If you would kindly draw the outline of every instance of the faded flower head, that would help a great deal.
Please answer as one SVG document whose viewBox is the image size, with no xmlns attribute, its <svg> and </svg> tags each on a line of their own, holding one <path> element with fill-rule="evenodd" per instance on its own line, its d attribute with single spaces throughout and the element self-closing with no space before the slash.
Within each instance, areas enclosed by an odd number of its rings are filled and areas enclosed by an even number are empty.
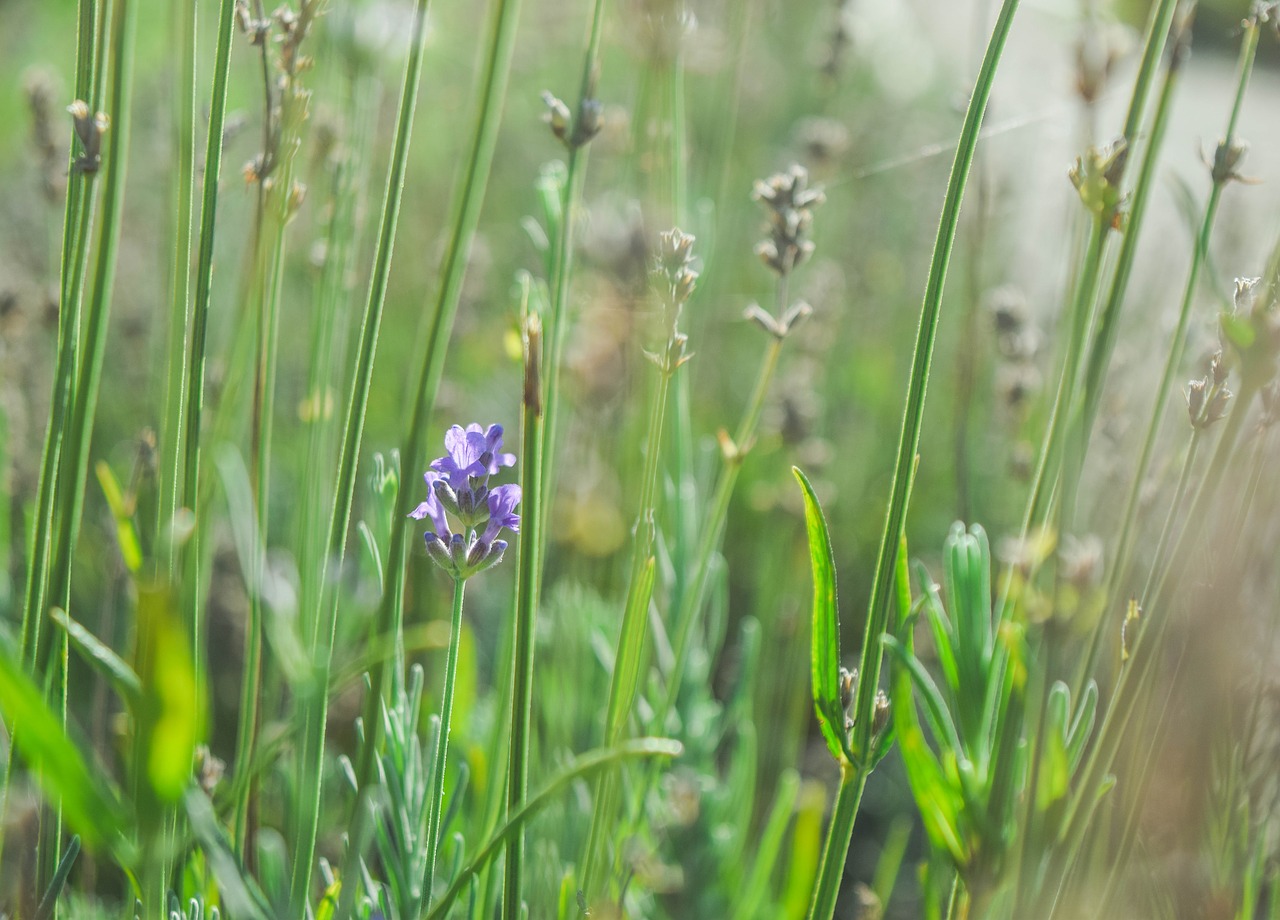
<svg viewBox="0 0 1280 920">
<path fill-rule="evenodd" d="M 765 207 L 769 214 L 768 237 L 756 246 L 756 251 L 766 266 L 783 277 L 812 254 L 815 245 L 806 237 L 812 225 L 812 209 L 826 200 L 821 188 L 809 186 L 807 169 L 794 164 L 787 170 L 755 183 L 752 197 Z"/>
<path fill-rule="evenodd" d="M 428 495 L 408 516 L 416 520 L 429 519 L 434 529 L 424 535 L 429 557 L 457 580 L 465 579 L 500 562 L 508 544 L 499 537 L 504 529 L 519 532 L 519 516 L 515 510 L 521 499 L 520 485 L 508 484 L 489 488 L 488 479 L 503 467 L 513 466 L 516 458 L 512 453 L 501 453 L 503 430 L 498 424 L 484 429 L 476 423 L 466 427 L 452 426 L 444 437 L 446 455 L 433 461 L 424 476 Z"/>
</svg>

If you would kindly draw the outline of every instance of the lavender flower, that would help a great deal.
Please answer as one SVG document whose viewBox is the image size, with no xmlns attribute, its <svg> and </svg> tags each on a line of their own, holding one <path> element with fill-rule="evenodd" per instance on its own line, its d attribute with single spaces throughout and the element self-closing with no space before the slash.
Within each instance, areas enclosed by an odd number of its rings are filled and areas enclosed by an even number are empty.
<svg viewBox="0 0 1280 920">
<path fill-rule="evenodd" d="M 501 452 L 503 429 L 497 424 L 483 430 L 477 423 L 464 428 L 454 425 L 447 431 L 444 439 L 446 455 L 433 461 L 424 476 L 429 497 L 408 515 L 416 520 L 430 519 L 435 529 L 424 534 L 428 556 L 456 579 L 463 580 L 500 562 L 509 543 L 499 538 L 503 529 L 519 532 L 519 516 L 515 511 L 521 499 L 521 487 L 511 484 L 489 488 L 488 479 L 502 468 L 514 465 L 515 455 Z"/>
</svg>

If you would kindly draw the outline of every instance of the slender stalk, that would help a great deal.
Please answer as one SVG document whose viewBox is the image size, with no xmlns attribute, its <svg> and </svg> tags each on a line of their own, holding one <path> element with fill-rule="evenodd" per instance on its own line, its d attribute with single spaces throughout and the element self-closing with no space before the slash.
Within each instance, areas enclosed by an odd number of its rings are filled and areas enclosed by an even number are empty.
<svg viewBox="0 0 1280 920">
<path fill-rule="evenodd" d="M 447 655 L 440 715 L 440 723 L 437 737 L 431 786 L 427 799 L 428 811 L 426 829 L 426 845 L 427 859 L 422 889 L 427 910 L 431 906 L 440 834 L 440 820 L 445 788 L 445 776 L 461 629 L 465 579 L 455 577 L 454 586 L 450 638 Z"/>
<path fill-rule="evenodd" d="M 78 365 L 82 305 L 94 200 L 93 192 L 97 171 L 72 167 L 69 174 L 63 224 L 59 292 L 59 319 L 49 423 L 43 443 L 38 477 L 35 527 L 29 554 L 20 638 L 23 659 L 29 671 L 34 674 L 48 591 L 63 445 L 66 435 L 66 419 L 73 397 Z M 76 99 L 96 101 L 100 94 L 94 85 L 99 52 L 100 0 L 79 0 L 76 61 Z M 75 164 L 78 142 L 72 137 L 68 162 Z"/>
<path fill-rule="evenodd" d="M 1180 305 L 1177 323 L 1155 396 L 1155 400 L 1126 501 L 1120 532 L 1115 549 L 1115 563 L 1111 568 L 1105 597 L 1115 597 L 1128 579 L 1134 532 L 1144 483 L 1153 455 L 1175 376 L 1181 368 L 1192 307 L 1202 269 L 1208 258 L 1208 248 L 1222 194 L 1229 178 L 1211 170 L 1211 187 L 1197 235 Z M 1255 22 L 1246 26 L 1240 52 L 1235 97 L 1220 148 L 1228 151 L 1235 146 L 1237 126 L 1257 50 L 1260 29 Z M 1089 655 L 1076 687 L 1077 693 L 1091 671 L 1110 621 L 1104 617 L 1095 628 Z"/>
<path fill-rule="evenodd" d="M 894 575 L 905 538 L 905 517 L 909 502 L 923 416 L 924 402 L 949 262 L 959 221 L 960 210 L 981 126 L 1002 52 L 1018 7 L 1018 0 L 1004 0 L 993 28 L 970 101 L 952 167 L 923 302 L 889 505 L 880 544 L 863 640 L 849 749 L 869 760 L 874 722 L 872 715 L 883 657 L 881 637 L 885 634 L 896 590 Z M 854 764 L 841 762 L 842 780 L 835 813 L 829 827 L 820 874 L 809 916 L 811 920 L 830 920 L 834 912 L 836 893 L 870 763 Z"/>
<path fill-rule="evenodd" d="M 844 761 L 841 765 L 841 779 L 827 836 L 824 845 L 814 895 L 808 915 L 809 920 L 829 920 L 834 916 L 837 898 L 862 794 L 865 787 L 868 772 Z"/>
<path fill-rule="evenodd" d="M 428 0 L 418 0 L 413 18 L 411 49 L 405 68 L 372 275 L 362 323 L 351 396 L 346 411 L 327 540 L 318 584 L 323 595 L 316 607 L 316 621 L 308 625 L 314 674 L 308 697 L 301 702 L 304 741 L 299 766 L 301 803 L 291 886 L 291 902 L 295 915 L 301 916 L 308 901 L 319 815 L 325 731 L 328 708 L 328 685 L 337 620 L 338 586 L 329 584 L 328 572 L 331 565 L 339 570 L 343 564 L 359 454 L 402 197 L 423 58 Z M 372 749 L 379 720 L 375 709 L 373 718 L 366 718 L 366 748 Z M 358 802 L 353 813 L 359 815 L 363 807 Z M 381 673 L 385 666 L 379 663 L 373 673 Z M 392 533 L 403 533 L 403 526 L 395 526 Z"/>
<path fill-rule="evenodd" d="M 1097 293 L 1106 237 L 1111 228 L 1102 220 L 1096 217 L 1092 223 L 1071 313 L 1070 333 L 1057 388 L 1022 524 L 1022 537 L 1026 537 L 1033 525 L 1043 523 L 1050 514 L 1054 483 L 1057 479 L 1062 438 L 1066 429 L 1068 407 L 1075 386 L 1080 360 L 1088 329 L 1091 307 Z"/>
<path fill-rule="evenodd" d="M 191 316 L 191 244 L 194 203 L 197 0 L 183 0 L 173 5 L 174 39 L 179 58 L 178 89 L 175 99 L 173 134 L 177 160 L 173 191 L 176 215 L 173 227 L 174 244 L 171 264 L 169 330 L 167 346 L 163 422 L 161 436 L 163 455 L 159 528 L 169 527 L 177 512 L 182 451 L 182 437 L 185 406 L 186 358 L 186 335 Z M 176 581 L 174 543 L 166 538 L 164 542 L 169 581 Z"/>
<path fill-rule="evenodd" d="M 646 455 L 630 569 L 626 610 L 620 633 L 611 678 L 605 730 L 605 746 L 612 746 L 620 742 L 629 717 L 636 690 L 637 671 L 623 665 L 627 662 L 639 660 L 648 633 L 645 628 L 653 577 L 646 578 L 646 571 L 652 572 L 652 549 L 655 536 L 656 497 L 667 402 L 675 367 L 668 366 L 660 369 L 656 390 L 652 399 L 646 442 Z M 596 878 L 610 828 L 616 824 L 617 779 L 610 774 L 601 778 L 597 791 L 583 864 L 582 885 L 589 899 L 595 894 Z"/>
<path fill-rule="evenodd" d="M 101 224 L 96 245 L 96 262 L 82 345 L 84 362 L 77 376 L 61 476 L 56 543 L 50 591 L 53 606 L 68 610 L 72 558 L 80 527 L 86 485 L 89 450 L 97 404 L 102 365 L 105 355 L 108 323 L 116 269 L 116 253 L 121 230 L 127 163 L 127 144 L 130 138 L 133 47 L 136 7 L 128 0 L 116 0 L 111 26 L 111 50 L 112 67 L 109 106 L 113 124 L 107 138 Z M 37 664 L 42 660 L 37 646 Z"/>
<path fill-rule="evenodd" d="M 1033 482 L 1021 532 L 1024 539 L 1033 525 L 1045 523 L 1049 516 L 1058 476 L 1062 441 L 1067 429 L 1068 414 L 1074 395 L 1079 358 L 1091 319 L 1100 279 L 1101 264 L 1105 253 L 1105 238 L 1109 228 L 1105 221 L 1095 217 L 1090 243 L 1085 255 L 1072 314 L 1072 334 L 1068 347 L 1068 359 L 1065 364 Z M 1131 152 L 1136 144 L 1150 88 L 1171 27 L 1178 0 L 1161 0 L 1151 8 L 1142 58 L 1131 95 L 1124 126 L 1123 140 Z M 1109 181 L 1117 190 L 1123 179 L 1124 166 L 1122 162 Z"/>
<path fill-rule="evenodd" d="M 578 211 L 582 196 L 589 145 L 571 143 L 553 262 L 549 360 L 543 363 L 540 332 L 530 337 L 523 410 L 524 465 L 523 469 L 522 536 L 517 587 L 513 651 L 515 655 L 506 805 L 509 813 L 519 811 L 527 796 L 535 631 L 546 536 L 545 516 L 554 490 L 553 470 L 561 402 L 561 375 L 568 324 L 568 308 Z M 589 104 L 594 102 L 604 7 L 603 0 L 595 0 L 589 29 L 574 129 L 578 128 Z M 506 849 L 503 918 L 517 918 L 522 904 L 525 836 L 521 827 Z M 571 142 L 577 130 L 570 130 Z"/>
<path fill-rule="evenodd" d="M 520 0 L 500 0 L 492 12 L 480 95 L 449 244 L 441 268 L 442 278 L 400 455 L 402 470 L 421 470 L 422 442 L 439 385 L 470 249 L 475 234 L 494 151 L 514 46 Z M 401 523 L 410 510 L 412 491 L 401 488 L 384 569 L 382 599 L 375 618 L 375 634 L 386 634 L 396 629 L 403 619 L 402 591 L 406 568 L 405 540 L 409 529 Z M 351 812 L 350 825 L 353 829 L 366 812 L 362 803 L 370 793 L 381 721 L 377 717 L 387 679 L 387 663 L 381 660 L 371 671 L 364 715 L 366 733 L 355 772 L 360 795 Z M 370 338 L 368 322 L 361 338 L 361 368 L 371 363 L 376 344 L 376 325 Z M 358 855 L 350 850 L 344 864 L 344 877 L 354 877 L 359 870 Z M 368 389 L 366 378 L 358 401 L 353 397 L 353 410 L 358 404 L 361 428 Z M 347 424 L 348 437 L 358 449 L 359 433 L 352 430 L 351 416 Z M 336 606 L 330 605 L 329 623 L 336 623 Z M 345 894 L 338 915 L 347 907 Z M 341 534 L 335 531 L 330 534 L 341 543 Z M 329 627 L 330 648 L 333 628 Z M 340 474 L 340 483 L 349 481 Z M 344 448 L 344 457 L 352 452 Z"/>
<path fill-rule="evenodd" d="M 1059 877 L 1053 888 L 1055 903 L 1059 901 L 1067 878 L 1080 854 L 1087 829 L 1098 802 L 1096 791 L 1111 767 L 1136 705 L 1153 676 L 1160 657 L 1158 653 L 1173 613 L 1167 591 L 1170 573 L 1182 571 L 1197 536 L 1204 533 L 1195 523 L 1206 520 L 1234 451 L 1236 440 L 1258 386 L 1257 381 L 1246 378 L 1222 432 L 1215 452 L 1186 517 L 1189 525 L 1182 529 L 1169 556 L 1169 561 L 1156 581 L 1146 613 L 1141 620 L 1128 665 L 1123 668 L 1097 733 L 1097 739 L 1080 770 L 1078 790 L 1063 819 L 1063 848 L 1058 863 Z"/>
<path fill-rule="evenodd" d="M 1096 331 L 1089 351 L 1085 376 L 1082 416 L 1077 434 L 1081 456 L 1092 429 L 1117 335 L 1120 315 L 1127 291 L 1163 142 L 1173 107 L 1173 101 L 1185 61 L 1190 51 L 1190 23 L 1175 39 L 1130 203 L 1126 225 L 1107 300 L 1099 316 Z"/>
<path fill-rule="evenodd" d="M 214 78 L 209 109 L 208 133 L 204 163 L 198 257 L 184 387 L 184 421 L 178 454 L 182 457 L 182 478 L 177 505 L 196 515 L 197 526 L 190 540 L 183 547 L 180 561 L 187 626 L 192 636 L 196 670 L 202 684 L 204 679 L 204 648 L 200 590 L 200 542 L 199 485 L 200 435 L 203 421 L 204 387 L 207 358 L 207 332 L 221 166 L 235 0 L 222 0 L 214 65 Z"/>
<path fill-rule="evenodd" d="M 1017 0 L 1004 0 L 993 28 L 966 115 L 950 175 L 924 297 L 888 510 L 879 548 L 862 647 L 859 681 L 874 688 L 878 682 L 882 659 L 881 637 L 887 627 L 893 594 L 893 574 L 905 522 L 915 460 L 918 451 L 926 391 L 942 303 L 943 292 L 969 172 L 998 64 L 1019 4 Z M 852 749 L 867 752 L 873 720 L 874 693 L 858 693 Z"/>
<path fill-rule="evenodd" d="M 693 629 L 703 605 L 713 555 L 720 544 L 737 478 L 747 450 L 754 440 L 767 395 L 779 361 L 783 340 L 775 337 L 771 339 L 765 351 L 753 390 L 734 437 L 737 453 L 727 459 L 719 477 L 693 561 L 687 569 L 692 575 L 675 615 L 674 662 L 660 707 L 655 710 L 653 725 L 661 727 L 676 704 L 689 652 Z"/>
<path fill-rule="evenodd" d="M 525 313 L 525 382 L 523 400 L 522 508 L 521 513 L 522 538 L 520 542 L 515 612 L 513 616 L 511 710 L 505 804 L 506 813 L 518 812 L 527 794 L 534 651 L 534 634 L 542 571 L 542 533 L 544 526 L 543 493 L 545 420 L 542 409 L 543 386 L 540 368 L 544 355 L 539 315 Z M 518 916 L 523 894 L 522 868 L 525 836 L 521 830 L 506 849 L 505 880 L 502 908 L 504 917 Z"/>
<path fill-rule="evenodd" d="M 1202 429 L 1196 428 L 1193 432 L 1175 491 L 1157 541 L 1152 557 L 1152 562 L 1147 581 L 1140 597 L 1143 605 L 1149 600 L 1156 574 L 1160 571 L 1164 553 L 1174 529 L 1174 523 L 1185 496 L 1199 445 L 1202 439 Z"/>
</svg>

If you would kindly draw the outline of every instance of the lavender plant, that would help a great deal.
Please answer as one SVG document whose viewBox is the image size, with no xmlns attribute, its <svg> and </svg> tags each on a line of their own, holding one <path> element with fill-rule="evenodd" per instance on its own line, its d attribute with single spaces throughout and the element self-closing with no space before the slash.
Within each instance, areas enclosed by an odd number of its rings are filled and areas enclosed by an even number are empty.
<svg viewBox="0 0 1280 920">
<path fill-rule="evenodd" d="M 180 2 L 160 13 L 128 0 L 0 4 L 0 77 L 28 87 L 34 160 L 10 97 L 0 107 L 0 497 L 0 917 L 89 918 L 780 918 L 1280 917 L 1273 701 L 1280 254 L 1267 223 L 1274 138 L 1262 134 L 1274 89 L 1257 72 L 1280 22 L 1274 1 L 1230 11 L 1211 1 L 1080 2 L 1076 47 L 1014 1 L 943 5 L 907 22 L 899 5 L 645 2 L 469 6 L 372 0 Z M 1215 123 L 1214 41 L 1239 48 L 1223 127 L 1198 184 L 1182 182 L 1186 126 Z M 1008 70 L 1059 53 L 1076 72 L 1076 95 L 1023 112 L 1044 74 Z M 1080 129 L 1058 195 L 1026 191 L 1069 119 Z M 954 370 L 953 419 L 925 402 L 930 377 Z M 449 424 L 468 414 L 512 420 L 511 427 Z M 985 303 L 995 304 L 996 341 L 981 328 Z M 919 313 L 896 309 L 923 287 Z"/>
</svg>

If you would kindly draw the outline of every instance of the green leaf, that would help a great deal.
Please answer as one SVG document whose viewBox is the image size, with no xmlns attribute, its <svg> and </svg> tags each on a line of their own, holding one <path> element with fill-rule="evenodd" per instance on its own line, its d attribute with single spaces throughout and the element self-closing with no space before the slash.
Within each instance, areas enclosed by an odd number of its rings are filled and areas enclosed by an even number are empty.
<svg viewBox="0 0 1280 920">
<path fill-rule="evenodd" d="M 457 872 L 445 894 L 433 902 L 427 920 L 445 917 L 453 903 L 472 878 L 485 867 L 488 863 L 524 825 L 530 819 L 575 782 L 601 771 L 615 768 L 626 761 L 638 758 L 675 757 L 682 753 L 683 747 L 674 740 L 662 738 L 638 738 L 610 748 L 594 750 L 583 755 L 552 779 L 546 787 L 526 800 L 525 804 L 510 816 L 476 852 L 474 856 Z"/>
<path fill-rule="evenodd" d="M 79 836 L 73 836 L 69 842 L 50 883 L 36 910 L 33 920 L 49 920 L 54 917 L 57 901 L 64 887 L 70 872 L 80 851 L 80 840 Z"/>
<path fill-rule="evenodd" d="M 222 903 L 229 917 L 244 918 L 248 920 L 269 920 L 273 915 L 264 896 L 251 876 L 244 872 L 232 850 L 225 831 L 216 816 L 211 802 L 204 792 L 193 786 L 188 788 L 184 801 L 191 828 L 204 851 L 210 868 L 217 882 Z"/>
<path fill-rule="evenodd" d="M 115 845 L 122 826 L 122 811 L 117 797 L 105 780 L 103 771 L 89 768 L 79 750 L 63 730 L 60 717 L 49 708 L 38 688 L 14 661 L 9 648 L 0 649 L 0 711 L 5 717 L 12 741 L 33 774 L 38 778 L 50 801 L 59 801 L 68 824 L 81 836 L 88 848 L 103 844 Z"/>
<path fill-rule="evenodd" d="M 141 699 L 141 683 L 137 675 L 125 661 L 81 624 L 72 619 L 62 610 L 53 607 L 49 618 L 66 632 L 71 646 L 100 674 L 105 677 L 119 696 L 134 712 Z"/>
<path fill-rule="evenodd" d="M 142 550 L 132 518 L 132 509 L 129 508 L 120 485 L 113 472 L 105 461 L 98 461 L 95 465 L 95 473 L 115 523 L 118 545 L 126 568 L 132 573 L 137 573 L 142 566 Z"/>
<path fill-rule="evenodd" d="M 1069 690 L 1063 682 L 1057 680 L 1051 688 L 1046 705 L 1045 724 L 1042 747 L 1038 754 L 1036 796 L 1037 810 L 1046 811 L 1067 794 L 1070 775 L 1066 739 L 1068 731 L 1069 707 Z"/>
<path fill-rule="evenodd" d="M 953 698 L 959 693 L 959 678 L 954 647 L 954 633 L 952 624 L 943 607 L 937 586 L 928 575 L 922 564 L 917 569 L 917 581 L 920 586 L 924 609 L 934 641 L 935 649 L 943 676 Z"/>
<path fill-rule="evenodd" d="M 923 698 L 927 721 L 939 744 L 954 750 L 959 758 L 965 756 L 963 747 L 950 713 L 934 681 L 917 657 L 907 651 L 895 637 L 885 636 L 882 641 L 885 647 L 907 671 L 917 694 Z"/>
<path fill-rule="evenodd" d="M 834 556 L 824 515 L 809 481 L 797 466 L 791 469 L 802 489 L 814 589 L 813 594 L 811 647 L 812 693 L 821 730 L 831 754 L 839 761 L 852 760 L 844 725 L 844 710 L 840 701 L 840 669 L 839 623 Z"/>
<path fill-rule="evenodd" d="M 645 564 L 639 580 L 629 593 L 622 626 L 623 634 L 620 640 L 618 660 L 614 662 L 615 676 L 612 682 L 606 722 L 606 738 L 612 743 L 619 740 L 633 704 L 638 687 L 646 622 L 655 579 L 655 560 L 651 555 Z"/>
<path fill-rule="evenodd" d="M 1087 684 L 1077 709 L 1076 714 L 1067 737 L 1066 743 L 1071 773 L 1074 774 L 1079 765 L 1094 725 L 1099 694 L 1096 682 L 1091 679 Z"/>
<path fill-rule="evenodd" d="M 196 746 L 204 740 L 204 708 L 201 701 L 190 641 L 180 621 L 167 584 L 139 584 L 137 609 L 138 651 L 137 671 L 143 688 L 139 718 L 143 765 L 149 786 L 159 802 L 172 804 L 182 797 L 191 776 Z"/>
</svg>

